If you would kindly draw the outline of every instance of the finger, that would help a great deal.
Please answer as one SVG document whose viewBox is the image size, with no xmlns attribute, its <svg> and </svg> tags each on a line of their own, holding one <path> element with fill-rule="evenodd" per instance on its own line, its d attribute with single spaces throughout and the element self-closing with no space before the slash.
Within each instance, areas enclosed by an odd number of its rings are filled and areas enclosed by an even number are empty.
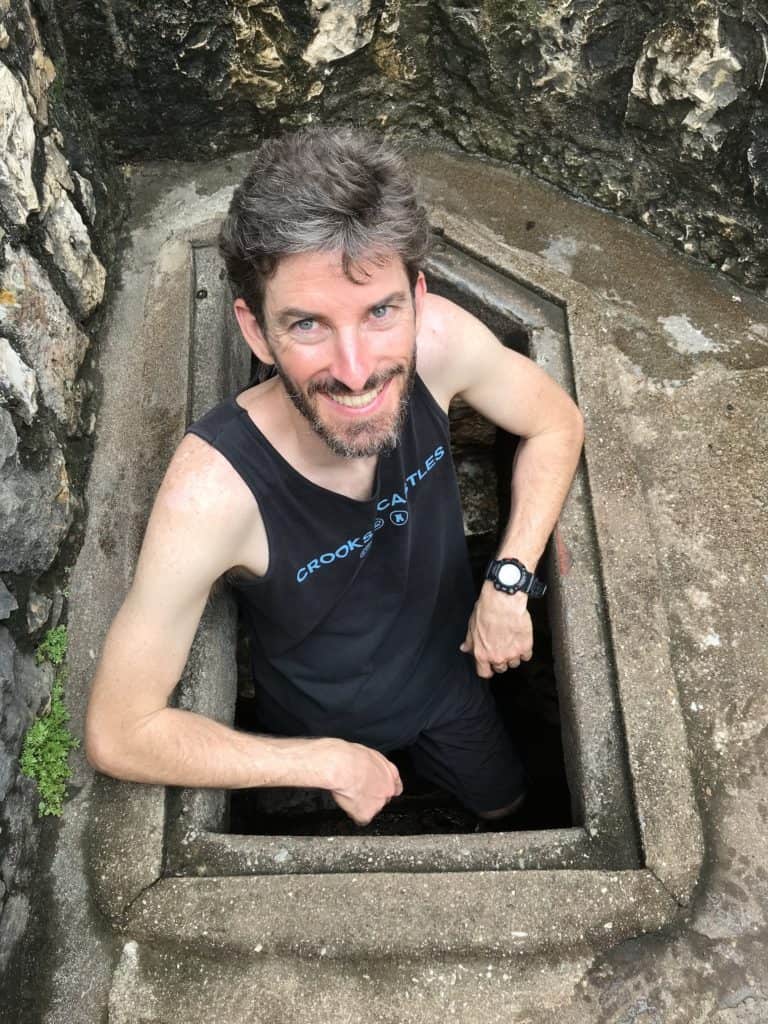
<svg viewBox="0 0 768 1024">
<path fill-rule="evenodd" d="M 489 662 L 476 659 L 475 658 L 476 670 L 479 677 L 488 679 L 493 677 L 493 672 Z"/>
<path fill-rule="evenodd" d="M 393 795 L 401 795 L 403 787 L 398 768 L 395 764 L 383 755 L 380 755 L 389 773 L 394 788 L 393 791 Z"/>
<path fill-rule="evenodd" d="M 495 673 L 502 673 L 506 671 L 508 667 L 508 662 L 493 662 L 492 667 Z"/>
<path fill-rule="evenodd" d="M 527 662 L 531 660 L 532 656 L 532 650 L 528 650 L 520 655 L 520 659 Z"/>
<path fill-rule="evenodd" d="M 468 631 L 463 642 L 460 645 L 460 650 L 464 653 L 469 653 L 472 649 L 470 632 Z"/>
</svg>

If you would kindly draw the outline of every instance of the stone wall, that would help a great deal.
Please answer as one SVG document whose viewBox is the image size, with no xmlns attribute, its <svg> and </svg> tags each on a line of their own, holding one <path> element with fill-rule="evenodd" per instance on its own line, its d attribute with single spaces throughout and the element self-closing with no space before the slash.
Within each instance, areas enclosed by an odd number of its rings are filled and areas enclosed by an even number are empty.
<svg viewBox="0 0 768 1024">
<path fill-rule="evenodd" d="M 665 4 L 630 0 L 536 0 L 516 4 L 492 0 L 476 5 L 440 0 L 437 33 L 442 51 L 448 55 L 436 86 L 439 129 L 467 149 L 518 164 L 567 191 L 635 221 L 688 254 L 708 262 L 747 285 L 762 291 L 768 284 L 768 242 L 765 231 L 768 192 L 768 11 L 758 3 L 705 0 L 670 0 Z"/>
<path fill-rule="evenodd" d="M 215 0 L 158 0 L 150 5 L 93 0 L 63 0 L 65 44 L 116 150 L 127 157 L 198 157 L 219 150 L 245 148 L 259 135 L 310 120 L 345 121 L 431 133 L 469 150 L 525 167 L 540 178 L 635 221 L 683 251 L 762 291 L 768 282 L 768 242 L 762 229 L 768 206 L 768 13 L 755 0 L 520 0 Z"/>
<path fill-rule="evenodd" d="M 66 620 L 66 568 L 78 543 L 82 508 L 82 485 L 95 418 L 92 407 L 93 361 L 88 355 L 105 289 L 105 264 L 113 245 L 111 204 L 106 199 L 110 177 L 103 167 L 87 107 L 68 83 L 68 67 L 53 13 L 42 6 L 34 14 L 28 0 L 0 1 L 0 976 L 11 961 L 26 923 L 38 835 L 35 784 L 19 774 L 18 759 L 26 730 L 50 697 L 52 666 L 36 666 L 32 651 L 48 629 Z"/>
</svg>

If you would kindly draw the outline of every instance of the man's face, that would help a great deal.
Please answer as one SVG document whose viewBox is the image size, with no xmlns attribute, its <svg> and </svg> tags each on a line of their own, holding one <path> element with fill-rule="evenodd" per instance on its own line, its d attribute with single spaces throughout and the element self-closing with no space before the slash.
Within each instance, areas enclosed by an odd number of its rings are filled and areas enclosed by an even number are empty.
<svg viewBox="0 0 768 1024">
<path fill-rule="evenodd" d="M 284 257 L 267 285 L 264 304 L 265 338 L 281 380 L 294 405 L 334 453 L 347 457 L 368 457 L 394 446 L 402 426 L 415 373 L 415 338 L 424 286 L 422 277 L 413 295 L 402 260 L 394 255 L 383 262 L 363 261 L 352 268 L 354 281 L 344 274 L 339 253 L 309 253 Z"/>
</svg>

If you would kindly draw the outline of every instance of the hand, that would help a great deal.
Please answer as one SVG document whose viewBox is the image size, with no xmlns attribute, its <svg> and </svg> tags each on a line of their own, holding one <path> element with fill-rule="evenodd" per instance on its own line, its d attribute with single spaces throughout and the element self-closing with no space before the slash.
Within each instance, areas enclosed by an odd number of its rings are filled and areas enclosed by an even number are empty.
<svg viewBox="0 0 768 1024">
<path fill-rule="evenodd" d="M 379 752 L 360 744 L 345 743 L 336 770 L 336 779 L 330 791 L 337 804 L 359 825 L 367 825 L 390 799 L 402 793 L 402 785 L 397 767 Z"/>
<path fill-rule="evenodd" d="M 521 661 L 529 661 L 532 655 L 533 641 L 532 623 L 527 607 L 527 594 L 521 593 L 510 595 L 496 590 L 491 583 L 485 582 L 471 615 L 465 640 L 460 647 L 462 652 L 474 654 L 477 674 L 483 678 L 491 678 L 495 672 L 500 673 L 519 666 Z"/>
</svg>

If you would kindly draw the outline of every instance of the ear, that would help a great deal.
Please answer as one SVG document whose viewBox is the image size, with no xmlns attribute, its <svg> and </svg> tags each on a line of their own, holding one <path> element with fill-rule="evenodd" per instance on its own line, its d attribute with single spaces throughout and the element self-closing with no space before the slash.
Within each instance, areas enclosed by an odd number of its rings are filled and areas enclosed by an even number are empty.
<svg viewBox="0 0 768 1024">
<path fill-rule="evenodd" d="M 260 326 L 247 304 L 241 297 L 234 301 L 234 311 L 242 334 L 249 347 L 261 363 L 272 365 L 275 361 Z"/>
<path fill-rule="evenodd" d="M 413 291 L 415 318 L 415 329 L 417 334 L 420 327 L 424 300 L 427 290 L 426 280 L 423 272 L 420 270 Z"/>
</svg>

